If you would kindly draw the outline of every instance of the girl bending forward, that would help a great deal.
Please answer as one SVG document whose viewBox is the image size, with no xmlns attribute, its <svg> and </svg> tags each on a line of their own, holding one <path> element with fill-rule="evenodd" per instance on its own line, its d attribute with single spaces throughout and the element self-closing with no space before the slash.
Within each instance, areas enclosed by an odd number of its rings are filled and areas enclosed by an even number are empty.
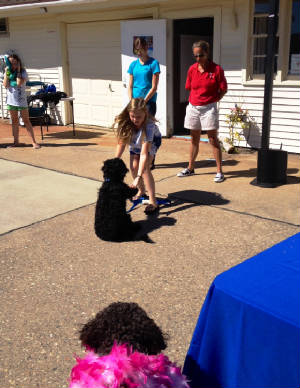
<svg viewBox="0 0 300 388">
<path fill-rule="evenodd" d="M 133 98 L 122 112 L 115 118 L 115 124 L 117 127 L 117 133 L 118 143 L 115 157 L 121 158 L 127 144 L 129 144 L 130 158 L 130 170 L 134 180 L 132 186 L 138 188 L 137 198 L 145 195 L 144 178 L 149 197 L 149 203 L 145 210 L 145 214 L 153 214 L 158 210 L 158 206 L 155 195 L 155 184 L 153 176 L 150 169 L 153 159 L 161 143 L 161 135 L 153 117 L 148 112 L 145 100 L 141 98 Z"/>
</svg>

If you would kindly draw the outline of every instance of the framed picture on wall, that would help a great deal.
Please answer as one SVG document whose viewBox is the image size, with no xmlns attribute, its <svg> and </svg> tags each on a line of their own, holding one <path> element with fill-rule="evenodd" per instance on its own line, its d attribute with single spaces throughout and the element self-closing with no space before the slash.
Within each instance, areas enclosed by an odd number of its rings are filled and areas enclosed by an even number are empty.
<svg viewBox="0 0 300 388">
<path fill-rule="evenodd" d="M 146 40 L 148 49 L 148 54 L 151 58 L 153 55 L 153 36 L 133 36 L 133 55 L 134 53 L 134 42 L 136 38 L 142 38 Z"/>
</svg>

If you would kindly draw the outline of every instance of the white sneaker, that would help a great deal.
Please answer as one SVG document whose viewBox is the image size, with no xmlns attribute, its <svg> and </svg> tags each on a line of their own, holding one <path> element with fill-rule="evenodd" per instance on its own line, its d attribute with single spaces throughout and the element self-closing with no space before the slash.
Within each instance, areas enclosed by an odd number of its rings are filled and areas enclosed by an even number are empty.
<svg viewBox="0 0 300 388">
<path fill-rule="evenodd" d="M 184 169 L 176 175 L 178 176 L 176 177 L 184 177 L 194 175 L 194 170 L 195 169 L 191 170 L 187 168 Z"/>
<path fill-rule="evenodd" d="M 219 183 L 223 182 L 225 179 L 224 174 L 222 173 L 217 173 L 214 179 L 214 182 Z"/>
</svg>

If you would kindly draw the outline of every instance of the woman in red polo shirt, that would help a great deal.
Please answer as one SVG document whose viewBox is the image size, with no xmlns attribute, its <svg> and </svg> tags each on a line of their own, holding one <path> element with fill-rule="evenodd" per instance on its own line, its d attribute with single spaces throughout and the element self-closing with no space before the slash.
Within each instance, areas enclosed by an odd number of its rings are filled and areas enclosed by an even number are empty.
<svg viewBox="0 0 300 388">
<path fill-rule="evenodd" d="M 207 131 L 209 141 L 212 147 L 217 166 L 217 173 L 213 181 L 218 183 L 224 181 L 224 176 L 222 170 L 222 153 L 220 144 L 218 138 L 218 130 L 219 126 L 218 119 L 217 102 L 220 101 L 227 91 L 227 83 L 223 70 L 220 66 L 209 60 L 209 44 L 204 41 L 194 42 L 192 48 L 196 63 L 191 66 L 188 71 L 186 83 L 186 89 L 190 91 L 189 101 L 189 105 L 187 106 L 184 127 L 190 129 L 191 137 L 191 142 L 188 168 L 186 168 L 176 175 L 179 177 L 186 177 L 194 174 L 194 168 L 195 160 L 198 154 L 201 130 Z"/>
</svg>

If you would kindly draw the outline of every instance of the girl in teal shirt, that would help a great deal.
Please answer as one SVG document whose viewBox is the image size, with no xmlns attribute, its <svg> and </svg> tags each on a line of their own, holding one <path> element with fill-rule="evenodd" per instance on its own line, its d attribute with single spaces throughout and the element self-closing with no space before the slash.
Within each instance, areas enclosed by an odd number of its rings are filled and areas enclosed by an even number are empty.
<svg viewBox="0 0 300 388">
<path fill-rule="evenodd" d="M 134 41 L 133 47 L 133 51 L 139 58 L 131 63 L 128 70 L 129 76 L 129 86 L 128 91 L 129 99 L 136 98 L 142 98 L 145 100 L 148 111 L 154 118 L 157 110 L 156 104 L 157 94 L 157 89 L 159 80 L 160 68 L 158 60 L 148 56 L 148 46 L 145 38 L 141 37 L 137 37 Z M 155 167 L 155 158 L 154 156 L 151 166 L 152 171 Z"/>
<path fill-rule="evenodd" d="M 157 90 L 159 79 L 160 69 L 159 62 L 155 59 L 148 56 L 148 47 L 145 38 L 139 37 L 134 40 L 134 52 L 139 58 L 131 63 L 128 70 L 129 76 L 129 86 L 128 91 L 129 99 L 136 98 L 143 98 L 145 101 L 150 114 L 155 117 L 156 111 Z"/>
</svg>

